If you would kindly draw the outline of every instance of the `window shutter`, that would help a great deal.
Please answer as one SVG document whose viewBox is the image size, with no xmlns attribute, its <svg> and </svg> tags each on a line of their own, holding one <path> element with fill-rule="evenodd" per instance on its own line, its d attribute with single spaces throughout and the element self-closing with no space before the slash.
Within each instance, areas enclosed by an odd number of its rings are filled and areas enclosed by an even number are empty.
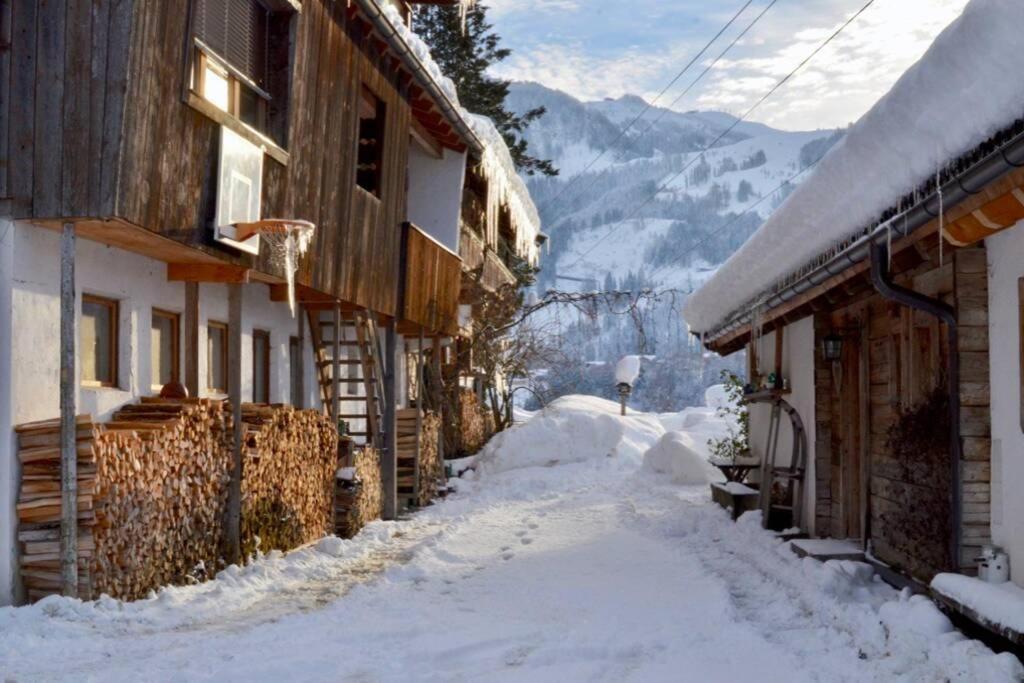
<svg viewBox="0 0 1024 683">
<path fill-rule="evenodd" d="M 230 66 L 263 88 L 266 80 L 268 12 L 257 0 L 195 0 L 195 35 Z"/>
</svg>

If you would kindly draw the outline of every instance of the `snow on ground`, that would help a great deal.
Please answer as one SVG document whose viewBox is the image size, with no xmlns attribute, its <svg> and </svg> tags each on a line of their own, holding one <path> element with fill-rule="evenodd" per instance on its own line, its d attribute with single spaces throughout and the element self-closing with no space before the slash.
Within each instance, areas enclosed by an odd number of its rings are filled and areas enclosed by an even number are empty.
<svg viewBox="0 0 1024 683">
<path fill-rule="evenodd" d="M 904 596 L 878 582 L 863 563 L 800 560 L 748 515 L 733 525 L 724 511 L 709 504 L 707 486 L 677 486 L 641 467 L 646 452 L 674 427 L 688 421 L 710 430 L 715 411 L 618 417 L 616 403 L 586 396 L 560 400 L 489 444 L 476 471 L 457 481 L 458 493 L 403 522 L 373 524 L 353 541 L 330 539 L 286 556 L 276 553 L 201 586 L 167 589 L 151 599 L 130 604 L 107 600 L 85 604 L 55 596 L 31 607 L 0 609 L 0 672 L 5 680 L 200 681 L 206 680 L 417 681 L 866 681 L 1010 681 L 1024 678 L 1024 668 L 1010 655 L 997 655 L 958 634 L 929 601 Z M 698 452 L 701 437 L 689 434 Z"/>
</svg>

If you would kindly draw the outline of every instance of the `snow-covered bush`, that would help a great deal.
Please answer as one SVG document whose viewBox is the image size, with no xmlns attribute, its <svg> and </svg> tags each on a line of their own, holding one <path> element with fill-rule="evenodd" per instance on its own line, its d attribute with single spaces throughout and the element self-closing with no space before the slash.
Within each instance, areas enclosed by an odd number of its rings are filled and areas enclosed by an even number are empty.
<svg viewBox="0 0 1024 683">
<path fill-rule="evenodd" d="M 724 370 L 722 376 L 728 402 L 723 405 L 717 405 L 719 417 L 730 419 L 733 421 L 726 436 L 710 440 L 708 445 L 714 458 L 733 461 L 738 458 L 747 456 L 750 452 L 749 439 L 750 423 L 748 410 L 743 403 L 744 389 L 743 381 L 738 375 Z"/>
<path fill-rule="evenodd" d="M 694 485 L 707 484 L 713 481 L 720 481 L 725 477 L 698 452 L 697 445 L 688 433 L 674 431 L 665 433 L 658 442 L 645 453 L 643 461 L 643 470 L 668 476 L 672 483 L 679 485 Z"/>
</svg>

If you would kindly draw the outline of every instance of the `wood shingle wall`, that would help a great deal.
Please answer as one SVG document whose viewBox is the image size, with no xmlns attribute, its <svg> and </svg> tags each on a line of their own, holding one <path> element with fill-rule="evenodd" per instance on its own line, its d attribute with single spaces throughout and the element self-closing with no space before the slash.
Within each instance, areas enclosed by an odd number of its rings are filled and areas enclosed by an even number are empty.
<svg viewBox="0 0 1024 683">
<path fill-rule="evenodd" d="M 136 226 L 216 258 L 278 276 L 280 268 L 261 255 L 261 262 L 213 242 L 210 226 L 214 215 L 220 126 L 213 111 L 189 91 L 191 50 L 188 3 L 155 0 L 13 0 L 0 6 L 0 35 L 11 33 L 11 50 L 0 52 L 0 69 L 10 74 L 10 90 L 0 106 L 0 154 L 7 148 L 10 162 L 0 174 L 0 198 L 11 196 L 14 217 L 41 221 L 118 219 L 107 229 L 124 231 Z M 272 105 L 286 109 L 287 131 L 270 131 L 290 143 L 285 151 L 268 151 L 264 158 L 263 215 L 307 219 L 319 226 L 311 252 L 297 278 L 300 283 L 387 315 L 396 314 L 401 223 L 405 219 L 407 161 L 411 115 L 409 82 L 354 19 L 347 4 L 324 0 L 307 0 L 291 20 L 294 39 L 289 101 Z M 382 101 L 386 110 L 381 190 L 377 198 L 355 186 L 359 99 L 364 85 Z M 271 73 L 271 79 L 288 78 L 288 74 Z"/>
</svg>

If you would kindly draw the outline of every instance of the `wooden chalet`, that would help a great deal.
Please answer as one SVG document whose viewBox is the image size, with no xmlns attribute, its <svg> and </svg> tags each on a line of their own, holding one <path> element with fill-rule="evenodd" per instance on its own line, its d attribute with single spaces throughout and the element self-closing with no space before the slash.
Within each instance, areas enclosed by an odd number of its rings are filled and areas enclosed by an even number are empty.
<svg viewBox="0 0 1024 683">
<path fill-rule="evenodd" d="M 764 463 L 759 478 L 767 521 L 777 528 L 797 526 L 813 537 L 844 539 L 883 569 L 926 584 L 942 572 L 975 575 L 984 549 L 994 545 L 1008 553 L 1011 581 L 1024 585 L 1024 537 L 1015 521 L 1023 511 L 1015 490 L 1024 480 L 1019 456 L 1022 447 L 1024 316 L 1024 230 L 1024 134 L 1022 84 L 987 72 L 1000 68 L 986 60 L 962 61 L 979 38 L 998 42 L 1004 21 L 976 3 L 850 132 L 742 250 L 688 303 L 684 314 L 694 321 L 708 348 L 723 354 L 747 351 L 752 450 Z M 941 78 L 946 92 L 965 93 L 998 81 L 1006 94 L 998 106 L 965 115 L 972 125 L 951 126 L 943 108 L 934 105 L 929 86 Z M 815 238 L 827 247 L 796 269 L 789 268 L 782 251 L 798 251 Z M 842 235 L 849 213 L 874 212 L 873 219 Z M 915 155 L 934 156 L 934 140 L 958 151 L 921 163 Z M 877 185 L 892 177 L 915 181 L 892 188 Z M 736 307 L 733 300 L 750 295 L 747 303 Z M 748 282 L 737 274 L 757 271 Z M 826 237 L 814 236 L 811 224 Z"/>
<path fill-rule="evenodd" d="M 459 301 L 464 269 L 462 251 L 463 181 L 487 151 L 449 88 L 432 76 L 425 50 L 408 28 L 410 3 L 393 0 L 211 0 L 99 2 L 14 0 L 0 5 L 0 220 L 4 246 L 0 268 L 0 340 L 4 348 L 0 464 L 0 605 L 14 599 L 16 544 L 10 514 L 18 471 L 13 426 L 62 415 L 61 434 L 73 434 L 75 414 L 89 414 L 100 423 L 131 402 L 181 383 L 192 398 L 230 399 L 239 425 L 242 401 L 323 410 L 359 447 L 380 449 L 386 518 L 420 497 L 419 469 L 427 373 L 438 377 L 452 339 L 460 333 Z M 283 240 L 268 232 L 243 240 L 240 229 L 302 224 L 315 225 L 308 246 L 295 262 L 294 286 L 289 288 L 289 257 Z"/>
</svg>

